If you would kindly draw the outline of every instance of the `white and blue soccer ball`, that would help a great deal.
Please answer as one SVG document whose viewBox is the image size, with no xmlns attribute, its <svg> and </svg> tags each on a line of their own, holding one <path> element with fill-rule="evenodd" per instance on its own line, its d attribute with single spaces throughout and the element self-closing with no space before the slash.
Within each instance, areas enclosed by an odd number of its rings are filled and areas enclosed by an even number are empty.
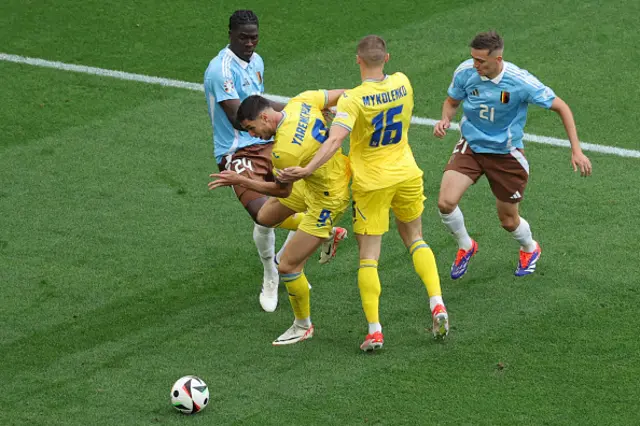
<svg viewBox="0 0 640 426">
<path fill-rule="evenodd" d="M 185 414 L 194 414 L 204 409 L 207 405 L 209 401 L 209 390 L 207 384 L 201 379 L 195 376 L 184 376 L 175 382 L 171 390 L 171 403 L 175 409 Z"/>
</svg>

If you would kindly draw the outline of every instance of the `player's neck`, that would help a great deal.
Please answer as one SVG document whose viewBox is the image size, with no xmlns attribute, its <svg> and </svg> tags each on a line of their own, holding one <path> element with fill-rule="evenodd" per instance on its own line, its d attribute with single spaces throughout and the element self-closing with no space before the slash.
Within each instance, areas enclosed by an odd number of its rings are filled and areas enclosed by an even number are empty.
<svg viewBox="0 0 640 426">
<path fill-rule="evenodd" d="M 270 119 L 275 128 L 277 129 L 277 128 L 283 120 L 284 118 L 284 113 L 280 111 L 273 110 L 270 114 Z"/>
<path fill-rule="evenodd" d="M 382 81 L 386 77 L 384 73 L 383 68 L 375 68 L 371 69 L 362 67 L 361 70 L 361 79 L 364 83 L 364 81 Z"/>
<path fill-rule="evenodd" d="M 500 62 L 500 64 L 496 72 L 491 75 L 487 75 L 487 79 L 488 78 L 491 80 L 495 78 L 499 75 L 500 75 L 504 67 L 504 62 Z"/>
<path fill-rule="evenodd" d="M 230 45 L 229 48 L 233 54 L 237 56 L 238 58 L 247 63 L 250 63 L 252 55 L 247 58 L 244 54 L 235 50 Z"/>
</svg>

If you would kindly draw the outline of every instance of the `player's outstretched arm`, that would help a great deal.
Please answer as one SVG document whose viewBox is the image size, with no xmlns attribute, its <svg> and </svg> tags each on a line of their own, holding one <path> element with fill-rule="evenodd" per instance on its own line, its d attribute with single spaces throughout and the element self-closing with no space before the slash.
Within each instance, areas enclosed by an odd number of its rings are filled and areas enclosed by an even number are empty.
<svg viewBox="0 0 640 426">
<path fill-rule="evenodd" d="M 316 153 L 313 159 L 304 167 L 291 167 L 278 171 L 277 179 L 282 182 L 293 182 L 297 180 L 302 179 L 310 175 L 329 160 L 338 150 L 349 133 L 349 130 L 339 125 L 333 125 L 330 130 L 328 139 L 324 142 Z"/>
<path fill-rule="evenodd" d="M 327 102 L 324 108 L 328 108 L 336 106 L 339 99 L 342 94 L 344 93 L 346 89 L 334 89 L 330 90 L 327 90 Z"/>
<path fill-rule="evenodd" d="M 326 104 L 322 110 L 322 114 L 326 122 L 328 128 L 330 128 L 335 117 L 337 110 L 336 106 L 339 99 L 346 89 L 335 89 L 331 90 L 326 90 L 327 96 Z"/>
<path fill-rule="evenodd" d="M 557 97 L 553 101 L 550 109 L 558 114 L 562 121 L 571 145 L 572 155 L 571 161 L 574 171 L 580 170 L 581 176 L 587 176 L 591 175 L 592 169 L 591 163 L 588 157 L 583 154 L 578 137 L 574 118 L 570 107 L 561 98 Z"/>
<path fill-rule="evenodd" d="M 266 195 L 281 198 L 286 198 L 290 195 L 292 188 L 292 183 L 274 182 L 268 182 L 249 179 L 250 178 L 228 170 L 218 173 L 211 174 L 210 177 L 217 179 L 208 183 L 209 190 L 212 190 L 221 187 L 239 185 Z"/>
<path fill-rule="evenodd" d="M 456 114 L 457 110 L 461 103 L 461 101 L 448 96 L 443 104 L 442 112 L 442 116 L 441 120 L 437 122 L 434 128 L 434 136 L 439 138 L 443 138 L 446 134 L 446 130 L 450 127 L 450 123 L 453 118 Z"/>
</svg>

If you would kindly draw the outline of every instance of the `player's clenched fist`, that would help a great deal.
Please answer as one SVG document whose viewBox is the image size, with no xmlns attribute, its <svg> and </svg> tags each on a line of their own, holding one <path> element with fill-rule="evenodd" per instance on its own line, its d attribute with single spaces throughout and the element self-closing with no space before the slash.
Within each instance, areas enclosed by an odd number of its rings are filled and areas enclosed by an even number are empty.
<svg viewBox="0 0 640 426">
<path fill-rule="evenodd" d="M 447 119 L 442 119 L 436 123 L 434 130 L 434 136 L 438 137 L 439 138 L 443 138 L 446 134 L 446 130 L 449 129 L 450 125 L 450 121 Z"/>
</svg>

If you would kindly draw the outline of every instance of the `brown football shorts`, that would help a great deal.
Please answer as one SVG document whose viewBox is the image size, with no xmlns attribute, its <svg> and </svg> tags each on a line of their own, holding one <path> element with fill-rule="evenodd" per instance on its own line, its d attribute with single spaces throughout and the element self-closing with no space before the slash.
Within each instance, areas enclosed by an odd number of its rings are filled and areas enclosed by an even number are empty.
<svg viewBox="0 0 640 426">
<path fill-rule="evenodd" d="M 475 184 L 482 175 L 486 175 L 493 193 L 498 200 L 510 203 L 517 203 L 522 201 L 529 175 L 529 165 L 522 149 L 515 149 L 507 154 L 486 154 L 474 153 L 463 137 L 455 147 L 445 170 L 454 170 L 471 178 Z"/>
<path fill-rule="evenodd" d="M 225 156 L 220 164 L 218 164 L 220 171 L 229 170 L 248 177 L 253 180 L 258 180 L 270 182 L 275 182 L 272 170 L 271 155 L 273 143 L 268 143 L 248 146 L 237 151 L 233 154 L 229 156 Z M 237 197 L 245 208 L 252 201 L 259 198 L 266 197 L 265 195 L 242 186 L 232 186 Z"/>
</svg>

